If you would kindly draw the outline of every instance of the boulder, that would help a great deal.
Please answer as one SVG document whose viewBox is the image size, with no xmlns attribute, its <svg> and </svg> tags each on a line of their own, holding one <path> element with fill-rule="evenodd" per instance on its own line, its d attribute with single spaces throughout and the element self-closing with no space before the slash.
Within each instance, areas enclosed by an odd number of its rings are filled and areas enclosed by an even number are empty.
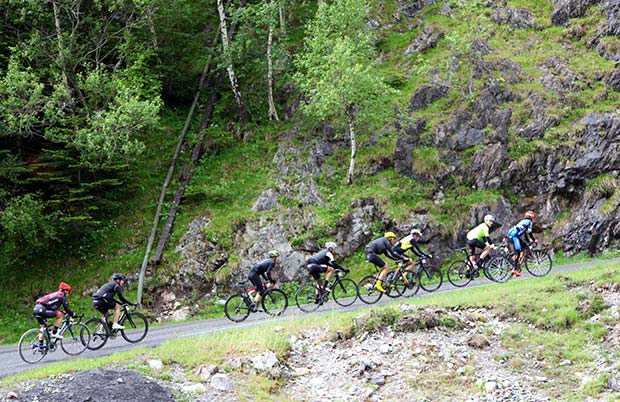
<svg viewBox="0 0 620 402">
<path fill-rule="evenodd" d="M 554 7 L 552 12 L 551 19 L 552 23 L 556 25 L 563 25 L 567 23 L 570 18 L 574 18 L 582 16 L 589 6 L 598 2 L 598 0 L 553 0 Z"/>
</svg>

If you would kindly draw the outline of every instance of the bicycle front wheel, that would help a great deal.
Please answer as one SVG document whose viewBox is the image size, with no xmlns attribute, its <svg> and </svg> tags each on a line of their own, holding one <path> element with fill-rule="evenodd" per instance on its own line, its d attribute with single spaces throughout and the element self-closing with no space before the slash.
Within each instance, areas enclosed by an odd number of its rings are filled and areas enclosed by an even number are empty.
<svg viewBox="0 0 620 402">
<path fill-rule="evenodd" d="M 433 292 L 437 290 L 442 285 L 443 281 L 443 277 L 442 272 L 437 268 L 428 266 L 421 269 L 418 276 L 421 288 L 428 292 Z"/>
<path fill-rule="evenodd" d="M 525 262 L 525 266 L 528 272 L 532 275 L 538 277 L 547 275 L 551 271 L 552 267 L 552 262 L 551 258 L 547 252 L 543 250 L 530 250 L 527 255 Z"/>
<path fill-rule="evenodd" d="M 288 306 L 288 298 L 284 291 L 280 289 L 270 289 L 266 291 L 262 301 L 262 306 L 266 314 L 273 316 L 278 316 L 282 315 Z"/>
<path fill-rule="evenodd" d="M 241 294 L 236 294 L 229 297 L 226 301 L 224 307 L 225 314 L 227 318 L 234 322 L 240 322 L 245 320 L 249 316 L 250 312 L 250 307 Z"/>
<path fill-rule="evenodd" d="M 146 318 L 143 314 L 138 312 L 133 311 L 127 313 L 124 320 L 122 320 L 119 324 L 125 327 L 121 332 L 122 337 L 128 342 L 133 343 L 139 342 L 145 338 L 147 334 L 148 330 L 148 322 Z"/>
<path fill-rule="evenodd" d="M 78 324 L 73 324 L 62 333 L 63 337 L 60 341 L 60 346 L 65 353 L 69 355 L 79 355 L 88 347 L 90 340 L 90 330 L 84 323 L 80 323 Z"/>
<path fill-rule="evenodd" d="M 452 263 L 449 267 L 447 271 L 447 276 L 449 281 L 453 286 L 458 287 L 463 287 L 471 282 L 472 278 L 470 267 L 468 263 L 464 261 L 457 261 Z"/>
<path fill-rule="evenodd" d="M 508 259 L 503 256 L 497 256 L 490 259 L 484 268 L 486 272 L 487 277 L 492 280 L 499 283 L 505 282 L 511 278 L 512 264 Z"/>
<path fill-rule="evenodd" d="M 40 329 L 30 329 L 23 334 L 18 343 L 18 348 L 20 356 L 24 362 L 31 364 L 39 362 L 48 352 L 48 344 L 44 336 L 42 336 Z M 42 341 L 38 340 L 41 336 Z"/>
<path fill-rule="evenodd" d="M 416 275 L 413 271 L 406 269 L 397 274 L 396 283 L 396 290 L 401 296 L 408 297 L 412 297 L 418 292 L 419 288 L 419 284 Z"/>
<path fill-rule="evenodd" d="M 307 313 L 312 312 L 318 309 L 320 300 L 319 292 L 316 285 L 311 283 L 307 283 L 298 289 L 295 297 L 298 308 L 302 311 Z"/>
<path fill-rule="evenodd" d="M 382 297 L 383 293 L 376 289 L 377 279 L 375 275 L 368 275 L 360 280 L 357 285 L 358 289 L 359 297 L 361 301 L 367 304 L 374 304 Z"/>
<path fill-rule="evenodd" d="M 338 305 L 343 306 L 348 306 L 353 304 L 357 299 L 358 295 L 358 291 L 357 284 L 352 280 L 348 278 L 344 278 L 336 281 L 332 290 L 332 296 L 334 300 Z"/>
<path fill-rule="evenodd" d="M 103 319 L 97 318 L 91 318 L 84 323 L 88 328 L 90 332 L 91 336 L 90 342 L 87 347 L 91 350 L 97 350 L 103 347 L 106 343 L 108 339 L 109 335 L 109 329 Z"/>
</svg>

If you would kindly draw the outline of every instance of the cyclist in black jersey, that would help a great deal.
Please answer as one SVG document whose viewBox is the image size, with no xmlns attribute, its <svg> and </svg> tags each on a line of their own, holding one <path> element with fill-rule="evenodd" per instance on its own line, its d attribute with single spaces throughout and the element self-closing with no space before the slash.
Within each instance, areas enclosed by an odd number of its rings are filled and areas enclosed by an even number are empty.
<svg viewBox="0 0 620 402">
<path fill-rule="evenodd" d="M 310 257 L 306 262 L 307 264 L 307 268 L 310 274 L 317 282 L 320 288 L 324 288 L 323 283 L 320 278 L 320 273 L 325 273 L 325 283 L 328 284 L 336 268 L 346 272 L 350 271 L 349 270 L 338 265 L 335 261 L 333 253 L 337 246 L 335 242 L 327 242 L 324 249 Z M 326 285 L 325 290 L 330 291 L 330 289 Z"/>
<path fill-rule="evenodd" d="M 385 293 L 386 291 L 382 286 L 389 269 L 388 265 L 377 255 L 383 254 L 389 258 L 395 260 L 399 260 L 399 257 L 394 254 L 392 250 L 392 246 L 394 243 L 396 236 L 393 232 L 386 232 L 383 236 L 372 241 L 366 246 L 365 251 L 367 260 L 376 266 L 381 269 L 378 280 L 375 286 L 380 292 Z"/>
<path fill-rule="evenodd" d="M 417 243 L 422 238 L 422 234 L 420 230 L 414 228 L 411 230 L 409 235 L 403 238 L 396 243 L 392 249 L 395 255 L 404 261 L 410 261 L 407 265 L 406 269 L 411 269 L 415 272 L 415 268 L 413 262 L 406 256 L 406 252 L 410 250 L 415 256 L 422 258 L 432 258 L 432 255 L 425 252 L 421 249 Z"/>
<path fill-rule="evenodd" d="M 112 329 L 117 330 L 124 329 L 124 326 L 118 324 L 118 321 L 120 313 L 120 304 L 115 300 L 115 296 L 118 295 L 118 297 L 123 304 L 136 305 L 128 300 L 122 295 L 122 287 L 126 281 L 125 275 L 116 272 L 112 277 L 112 281 L 102 286 L 93 296 L 93 307 L 103 314 L 107 322 L 109 316 L 108 311 L 114 308 Z"/>
<path fill-rule="evenodd" d="M 261 275 L 267 282 L 275 283 L 275 280 L 271 276 L 272 269 L 276 266 L 277 260 L 280 255 L 280 252 L 276 250 L 271 250 L 268 255 L 269 258 L 262 261 L 252 266 L 248 274 L 248 280 L 257 288 L 257 293 L 252 306 L 252 311 L 256 312 L 265 292 L 261 279 Z"/>
</svg>

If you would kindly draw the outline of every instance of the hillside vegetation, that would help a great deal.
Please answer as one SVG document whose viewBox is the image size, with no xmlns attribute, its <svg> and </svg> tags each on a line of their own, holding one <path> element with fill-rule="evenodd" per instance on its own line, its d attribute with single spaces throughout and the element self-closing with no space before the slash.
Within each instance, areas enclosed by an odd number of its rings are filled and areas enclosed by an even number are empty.
<svg viewBox="0 0 620 402">
<path fill-rule="evenodd" d="M 94 3 L 81 14 L 71 12 L 77 3 L 4 2 L 4 28 L 0 37 L 0 147 L 0 256 L 5 290 L 1 295 L 0 338 L 10 341 L 31 324 L 30 311 L 34 300 L 64 280 L 77 288 L 70 299 L 76 310 L 94 313 L 89 300 L 93 290 L 118 270 L 136 280 L 160 190 L 205 64 L 209 69 L 164 205 L 160 228 L 166 221 L 186 163 L 191 174 L 162 260 L 148 268 L 144 304 L 155 309 L 166 309 L 159 296 L 166 289 L 198 315 L 221 313 L 215 297 L 226 293 L 229 284 L 244 277 L 249 266 L 275 247 L 283 254 L 279 276 L 284 282 L 305 280 L 304 259 L 330 239 L 339 243 L 338 254 L 359 278 L 369 269 L 361 252 L 367 242 L 387 229 L 404 235 L 413 226 L 423 229 L 428 248 L 439 264 L 462 245 L 463 233 L 492 211 L 504 225 L 494 236 L 498 237 L 529 208 L 537 211 L 536 232 L 547 247 L 572 255 L 581 252 L 596 254 L 616 248 L 620 237 L 618 160 L 620 79 L 615 65 L 620 56 L 616 10 L 611 3 L 578 0 L 550 2 L 516 0 L 499 3 L 473 0 L 359 1 L 288 2 L 284 0 L 225 4 L 231 39 L 227 52 L 222 52 L 217 4 L 206 0 L 182 5 L 170 1 L 120 2 L 110 0 Z M 270 43 L 274 83 L 269 104 L 267 49 Z M 230 70 L 234 70 L 243 105 L 231 89 Z M 357 143 L 355 167 L 350 164 L 352 131 Z M 312 21 L 341 21 L 331 24 L 308 25 Z M 216 101 L 209 115 L 210 96 Z M 200 158 L 192 163 L 193 150 Z"/>
</svg>

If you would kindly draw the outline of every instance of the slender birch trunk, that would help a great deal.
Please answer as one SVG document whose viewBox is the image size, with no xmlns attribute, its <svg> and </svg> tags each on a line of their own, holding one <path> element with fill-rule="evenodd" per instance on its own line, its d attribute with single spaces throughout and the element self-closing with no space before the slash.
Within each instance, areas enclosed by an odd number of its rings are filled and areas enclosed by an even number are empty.
<svg viewBox="0 0 620 402">
<path fill-rule="evenodd" d="M 283 4 L 285 0 L 278 0 L 278 7 L 279 15 L 280 29 L 283 36 L 286 36 L 286 23 L 285 12 Z"/>
<path fill-rule="evenodd" d="M 269 110 L 268 114 L 270 119 L 274 119 L 279 122 L 279 118 L 275 107 L 273 95 L 274 80 L 273 75 L 272 51 L 273 35 L 273 26 L 270 24 L 269 28 L 267 50 L 268 74 L 267 80 L 268 82 L 268 96 Z"/>
<path fill-rule="evenodd" d="M 349 185 L 353 183 L 353 176 L 355 164 L 357 148 L 356 146 L 355 127 L 355 119 L 354 114 L 352 110 L 347 110 L 347 116 L 349 128 L 350 144 L 351 148 L 350 161 L 346 184 Z"/>
</svg>

